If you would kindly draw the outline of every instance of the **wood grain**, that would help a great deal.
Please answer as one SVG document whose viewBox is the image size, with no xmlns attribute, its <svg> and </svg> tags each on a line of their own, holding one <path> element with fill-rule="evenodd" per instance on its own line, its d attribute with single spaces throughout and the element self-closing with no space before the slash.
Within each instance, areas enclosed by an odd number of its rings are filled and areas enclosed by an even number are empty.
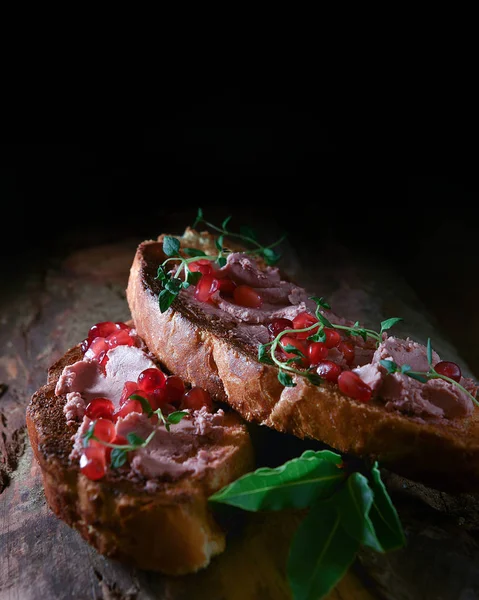
<svg viewBox="0 0 479 600">
<path fill-rule="evenodd" d="M 25 406 L 34 390 L 45 382 L 46 370 L 68 348 L 85 337 L 90 324 L 104 320 L 128 320 L 129 314 L 124 292 L 136 240 L 125 240 L 118 244 L 88 248 L 51 265 L 43 272 L 30 274 L 3 300 L 0 336 L 0 492 L 0 596 L 2 600 L 64 599 L 147 600 L 158 598 L 173 600 L 286 600 L 290 598 L 285 572 L 289 543 L 301 516 L 287 513 L 242 514 L 229 534 L 227 550 L 205 570 L 195 575 L 175 578 L 134 570 L 103 557 L 85 543 L 76 532 L 55 517 L 45 502 L 39 468 L 33 459 L 24 427 Z M 384 556 L 361 551 L 354 566 L 330 595 L 330 599 L 341 600 L 403 599 L 468 600 L 479 597 L 478 504 L 475 497 L 465 495 L 452 497 L 385 473 L 387 485 L 405 528 L 408 541 L 407 548 Z M 405 322 L 398 333 L 424 340 L 431 336 L 439 353 L 464 364 L 458 352 L 440 333 L 440 329 L 404 282 L 380 261 L 363 262 L 338 246 L 333 260 L 321 260 L 320 267 L 311 265 L 307 248 L 290 249 L 285 266 L 303 283 L 321 290 L 337 312 L 373 325 L 387 316 L 404 316 Z M 308 444 L 272 432 L 255 431 L 256 440 L 267 456 L 279 461 Z"/>
</svg>

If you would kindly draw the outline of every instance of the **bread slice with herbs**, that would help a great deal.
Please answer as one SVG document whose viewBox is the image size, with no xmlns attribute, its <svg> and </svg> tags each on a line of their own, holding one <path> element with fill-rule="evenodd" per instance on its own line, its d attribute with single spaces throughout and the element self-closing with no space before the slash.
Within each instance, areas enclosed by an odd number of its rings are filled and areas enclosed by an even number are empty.
<svg viewBox="0 0 479 600">
<path fill-rule="evenodd" d="M 56 387 L 64 369 L 82 360 L 83 352 L 80 344 L 68 350 L 49 370 L 47 383 L 34 394 L 27 408 L 26 419 L 29 438 L 36 459 L 41 469 L 46 498 L 50 507 L 56 515 L 80 533 L 82 537 L 102 554 L 139 568 L 177 575 L 194 572 L 206 567 L 213 557 L 225 549 L 226 532 L 214 517 L 208 503 L 209 496 L 254 467 L 253 449 L 247 429 L 237 413 L 224 411 L 223 434 L 217 439 L 200 436 L 197 451 L 205 465 L 215 453 L 215 468 L 206 468 L 200 473 L 186 474 L 178 478 L 156 477 L 152 483 L 151 479 L 137 476 L 126 468 L 109 468 L 104 477 L 97 480 L 90 479 L 80 471 L 78 460 L 72 460 L 73 439 L 80 422 L 66 420 L 64 412 L 67 396 L 56 393 Z M 217 461 L 218 453 L 224 458 Z"/>
<path fill-rule="evenodd" d="M 269 358 L 261 360 L 261 350 L 269 347 L 267 340 L 252 342 L 236 332 L 238 321 L 218 308 L 218 291 L 204 303 L 192 301 L 199 279 L 190 272 L 185 285 L 181 280 L 179 259 L 185 259 L 190 266 L 204 254 L 210 257 L 224 257 L 215 263 L 215 269 L 222 268 L 229 253 L 246 251 L 246 246 L 233 243 L 226 235 L 219 238 L 208 232 L 187 227 L 182 235 L 161 234 L 157 240 L 146 240 L 138 246 L 131 268 L 127 291 L 127 300 L 138 331 L 150 349 L 167 368 L 179 374 L 194 385 L 202 386 L 234 409 L 246 420 L 301 438 L 318 440 L 346 455 L 378 461 L 380 465 L 408 478 L 450 492 L 479 492 L 479 420 L 477 407 L 463 415 L 452 413 L 446 418 L 424 418 L 407 412 L 412 399 L 405 396 L 405 410 L 395 410 L 378 396 L 360 402 L 339 390 L 338 384 L 316 376 L 306 369 L 302 375 L 297 369 L 283 368 Z M 342 329 L 359 340 L 361 346 L 372 351 L 388 336 L 384 331 L 369 334 L 357 324 Z M 382 361 L 399 380 L 403 375 L 420 380 L 439 378 L 431 371 L 427 376 L 416 374 L 407 365 L 402 369 L 391 360 Z M 255 262 L 266 273 L 273 268 L 267 265 L 268 254 L 260 251 Z M 466 393 L 475 402 L 475 385 L 469 381 Z M 330 325 L 320 301 L 317 315 Z"/>
</svg>

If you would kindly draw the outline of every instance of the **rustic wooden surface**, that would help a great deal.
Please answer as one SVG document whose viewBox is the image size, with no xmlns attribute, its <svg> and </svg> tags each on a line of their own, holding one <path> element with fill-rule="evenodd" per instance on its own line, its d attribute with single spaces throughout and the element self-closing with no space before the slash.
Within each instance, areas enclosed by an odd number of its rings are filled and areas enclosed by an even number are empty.
<svg viewBox="0 0 479 600">
<path fill-rule="evenodd" d="M 130 317 L 124 294 L 130 264 L 138 239 L 128 239 L 115 244 L 86 248 L 49 263 L 45 269 L 32 271 L 6 290 L 2 298 L 0 326 L 0 599 L 5 600 L 61 599 L 147 600 L 157 598 L 172 600 L 286 600 L 290 597 L 285 577 L 288 544 L 297 524 L 297 516 L 277 514 L 241 516 L 239 524 L 230 534 L 227 550 L 204 571 L 192 576 L 173 578 L 134 570 L 102 557 L 50 511 L 44 499 L 40 470 L 33 459 L 25 429 L 25 408 L 32 393 L 45 382 L 46 368 L 71 346 L 84 338 L 90 325 L 101 320 L 125 320 Z M 467 495 L 452 497 L 385 473 L 386 482 L 405 528 L 408 543 L 405 549 L 382 556 L 362 550 L 355 564 L 329 597 L 338 600 L 369 600 L 380 598 L 395 600 L 471 600 L 479 597 L 479 516 L 476 499 Z M 372 326 L 388 316 L 401 316 L 406 320 L 397 331 L 399 335 L 410 335 L 423 342 L 430 336 L 440 354 L 464 364 L 457 350 L 441 335 L 440 330 L 408 286 L 380 261 L 362 261 L 340 247 L 334 249 L 334 260 L 321 259 L 321 269 L 312 266 L 311 254 L 300 248 L 287 254 L 283 265 L 301 281 L 328 298 L 336 312 L 359 319 Z M 267 431 L 267 443 L 278 443 L 277 433 Z M 466 365 L 464 371 L 472 375 Z"/>
</svg>

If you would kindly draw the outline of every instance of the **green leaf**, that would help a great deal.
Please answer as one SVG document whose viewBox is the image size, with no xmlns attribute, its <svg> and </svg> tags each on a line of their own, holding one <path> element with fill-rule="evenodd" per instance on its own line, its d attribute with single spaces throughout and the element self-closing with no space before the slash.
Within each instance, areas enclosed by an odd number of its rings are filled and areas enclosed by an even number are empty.
<svg viewBox="0 0 479 600">
<path fill-rule="evenodd" d="M 218 251 L 221 252 L 222 252 L 223 249 L 224 235 L 220 235 L 215 241 L 215 245 Z"/>
<path fill-rule="evenodd" d="M 330 310 L 331 308 L 330 304 L 328 303 L 324 297 L 319 297 L 313 296 L 309 298 L 317 303 L 316 304 L 320 307 Z"/>
<path fill-rule="evenodd" d="M 326 339 L 326 334 L 324 330 L 324 328 L 322 328 L 318 330 L 318 332 L 308 337 L 307 339 L 311 341 L 320 342 L 324 342 Z"/>
<path fill-rule="evenodd" d="M 388 494 L 385 486 L 381 479 L 378 463 L 374 463 L 371 473 L 371 477 L 369 484 L 374 493 L 373 502 L 369 514 L 378 541 L 385 552 L 403 547 L 407 543 L 398 514 Z"/>
<path fill-rule="evenodd" d="M 300 509 L 309 506 L 313 501 L 330 496 L 344 477 L 344 472 L 337 467 L 341 462 L 341 457 L 330 451 L 307 451 L 300 457 L 291 460 L 276 468 L 260 468 L 241 477 L 210 497 L 211 501 L 223 503 L 238 507 L 248 511 L 269 510 L 281 510 L 287 508 L 293 508 Z"/>
<path fill-rule="evenodd" d="M 278 379 L 283 386 L 288 387 L 294 387 L 297 385 L 296 384 L 291 376 L 283 370 L 280 369 L 280 370 L 278 374 Z"/>
<path fill-rule="evenodd" d="M 321 313 L 319 307 L 316 310 L 316 316 L 321 323 L 325 326 L 329 328 L 333 328 L 334 327 L 332 323 Z"/>
<path fill-rule="evenodd" d="M 225 266 L 227 262 L 227 260 L 225 257 L 221 256 L 219 256 L 216 261 L 220 268 Z"/>
<path fill-rule="evenodd" d="M 402 374 L 406 374 L 413 369 L 412 368 L 410 365 L 409 365 L 405 364 L 401 366 L 400 371 Z"/>
<path fill-rule="evenodd" d="M 273 249 L 269 248 L 264 248 L 261 253 L 266 263 L 270 266 L 274 266 L 280 260 L 281 256 L 281 255 L 274 251 Z"/>
<path fill-rule="evenodd" d="M 189 283 L 187 284 L 196 285 L 200 279 L 202 275 L 202 273 L 198 271 L 194 272 L 193 272 L 188 269 L 186 275 L 186 281 Z M 183 286 L 184 288 L 184 283 Z"/>
<path fill-rule="evenodd" d="M 232 217 L 231 215 L 227 217 L 226 217 L 222 223 L 222 229 L 226 231 L 227 231 L 227 226 Z"/>
<path fill-rule="evenodd" d="M 309 382 L 317 386 L 321 385 L 322 381 L 323 381 L 321 377 L 316 373 L 308 373 L 305 375 Z"/>
<path fill-rule="evenodd" d="M 398 368 L 398 366 L 394 361 L 386 359 L 383 359 L 379 361 L 382 366 L 386 369 L 389 374 L 397 372 Z"/>
<path fill-rule="evenodd" d="M 428 338 L 427 345 L 427 359 L 430 367 L 432 368 L 432 362 L 433 358 L 432 351 L 432 347 L 430 338 Z"/>
<path fill-rule="evenodd" d="M 381 322 L 380 336 L 384 331 L 390 330 L 389 329 L 397 323 L 403 320 L 402 318 L 390 318 L 386 320 Z"/>
<path fill-rule="evenodd" d="M 298 356 L 303 358 L 305 357 L 304 353 L 300 351 L 300 350 L 291 344 L 288 344 L 284 345 L 280 342 L 281 347 L 283 348 L 285 352 L 297 355 Z"/>
<path fill-rule="evenodd" d="M 427 383 L 428 379 L 426 376 L 420 373 L 409 371 L 405 371 L 404 374 L 411 378 L 416 380 L 422 383 Z"/>
<path fill-rule="evenodd" d="M 384 552 L 376 536 L 375 531 L 369 516 L 369 512 L 373 502 L 374 494 L 368 482 L 367 478 L 357 471 L 349 476 L 344 486 L 335 494 L 334 499 L 335 505 L 341 520 L 341 525 L 351 537 L 363 544 L 379 552 Z"/>
<path fill-rule="evenodd" d="M 164 285 L 164 288 L 170 292 L 174 294 L 178 294 L 180 290 L 181 290 L 183 286 L 183 282 L 181 279 L 177 278 L 169 278 Z"/>
<path fill-rule="evenodd" d="M 131 399 L 136 400 L 140 402 L 144 413 L 149 417 L 153 415 L 153 410 L 148 400 L 144 397 L 139 394 L 133 394 L 128 397 Z"/>
<path fill-rule="evenodd" d="M 260 344 L 258 348 L 258 360 L 263 363 L 268 364 L 274 365 L 274 362 L 271 357 L 269 347 L 270 349 L 270 344 Z"/>
<path fill-rule="evenodd" d="M 91 439 L 95 439 L 94 432 L 95 425 L 97 420 L 93 420 L 90 424 L 88 429 L 83 435 L 83 447 L 87 447 Z"/>
<path fill-rule="evenodd" d="M 251 227 L 242 225 L 240 227 L 240 233 L 243 237 L 247 237 L 251 239 L 256 241 L 257 237 L 255 232 Z"/>
<path fill-rule="evenodd" d="M 207 254 L 202 250 L 194 248 L 184 248 L 183 251 L 187 256 L 192 257 L 200 257 L 207 256 Z"/>
<path fill-rule="evenodd" d="M 166 311 L 171 305 L 177 296 L 177 294 L 171 293 L 169 290 L 165 289 L 160 292 L 158 297 L 159 301 L 160 312 L 162 313 Z"/>
<path fill-rule="evenodd" d="M 169 424 L 176 424 L 180 422 L 185 416 L 189 414 L 188 411 L 174 411 L 167 416 L 166 419 Z"/>
<path fill-rule="evenodd" d="M 163 251 L 166 256 L 170 257 L 174 256 L 178 256 L 180 247 L 180 242 L 177 238 L 170 236 L 165 236 L 163 242 Z"/>
<path fill-rule="evenodd" d="M 198 208 L 197 216 L 196 217 L 192 227 L 195 228 L 196 228 L 199 223 L 203 221 L 203 212 L 201 208 Z"/>
<path fill-rule="evenodd" d="M 350 537 L 341 525 L 339 517 L 332 502 L 320 502 L 311 508 L 308 514 L 301 523 L 293 538 L 287 564 L 287 576 L 294 600 L 319 600 L 325 597 L 341 580 L 355 559 L 359 546 L 359 542 Z"/>
<path fill-rule="evenodd" d="M 157 274 L 155 278 L 156 279 L 162 281 L 164 281 L 168 279 L 169 277 L 163 265 L 160 265 L 157 270 Z"/>
<path fill-rule="evenodd" d="M 111 452 L 110 459 L 110 464 L 112 468 L 118 468 L 122 466 L 126 463 L 127 457 L 127 450 L 118 448 L 114 448 Z"/>
<path fill-rule="evenodd" d="M 131 432 L 127 434 L 127 439 L 129 443 L 133 446 L 142 446 L 145 442 L 145 440 L 133 432 Z"/>
</svg>

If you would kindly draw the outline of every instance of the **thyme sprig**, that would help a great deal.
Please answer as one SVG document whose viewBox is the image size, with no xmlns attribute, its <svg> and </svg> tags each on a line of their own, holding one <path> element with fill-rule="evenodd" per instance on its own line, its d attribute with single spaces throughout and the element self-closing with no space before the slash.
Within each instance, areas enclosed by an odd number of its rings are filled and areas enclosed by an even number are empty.
<svg viewBox="0 0 479 600">
<path fill-rule="evenodd" d="M 326 340 L 325 328 L 333 328 L 343 330 L 349 335 L 358 336 L 365 340 L 369 337 L 375 340 L 377 346 L 382 340 L 383 334 L 403 318 L 393 317 L 381 322 L 380 332 L 360 326 L 359 322 L 355 322 L 353 326 L 348 326 L 331 323 L 320 309 L 331 309 L 330 304 L 322 297 L 313 296 L 309 299 L 315 300 L 316 306 L 315 316 L 319 321 L 301 329 L 286 329 L 282 331 L 270 342 L 260 345 L 258 351 L 258 360 L 264 363 L 276 365 L 279 369 L 278 376 L 279 381 L 286 387 L 292 387 L 296 385 L 291 374 L 296 374 L 306 377 L 313 385 L 320 385 L 322 381 L 321 377 L 312 369 L 298 369 L 295 365 L 301 364 L 305 356 L 300 350 L 290 344 L 282 345 L 281 338 L 286 335 L 311 331 L 312 333 L 307 339 L 311 341 L 322 342 Z M 285 361 L 279 359 L 276 351 L 278 346 L 285 352 L 296 355 Z"/>
<path fill-rule="evenodd" d="M 193 227 L 195 228 L 201 223 L 220 234 L 215 240 L 215 246 L 218 251 L 216 255 L 208 255 L 201 249 L 187 247 L 181 248 L 180 240 L 173 236 L 165 236 L 163 240 L 163 252 L 168 257 L 158 268 L 156 277 L 162 288 L 158 296 L 160 312 L 166 312 L 182 289 L 198 283 L 202 273 L 190 270 L 191 263 L 201 260 L 207 260 L 215 263 L 222 268 L 226 263 L 226 257 L 232 251 L 224 246 L 225 237 L 239 239 L 244 244 L 254 246 L 250 248 L 245 248 L 244 253 L 262 257 L 267 265 L 274 266 L 281 257 L 273 248 L 280 244 L 287 237 L 284 235 L 278 240 L 267 246 L 260 244 L 253 229 L 246 226 L 242 226 L 239 233 L 232 232 L 228 227 L 231 216 L 227 217 L 219 227 L 205 220 L 202 209 L 199 208 Z"/>
<path fill-rule="evenodd" d="M 432 362 L 433 358 L 432 347 L 430 338 L 428 338 L 427 345 L 427 356 L 429 367 L 429 371 L 414 371 L 410 365 L 404 364 L 400 366 L 394 361 L 387 359 L 380 360 L 380 364 L 386 369 L 389 374 L 398 373 L 405 375 L 422 383 L 426 383 L 430 380 L 435 379 L 441 379 L 455 386 L 471 398 L 474 403 L 479 407 L 479 401 L 465 388 L 460 383 L 449 377 L 440 373 L 435 370 Z"/>
</svg>

